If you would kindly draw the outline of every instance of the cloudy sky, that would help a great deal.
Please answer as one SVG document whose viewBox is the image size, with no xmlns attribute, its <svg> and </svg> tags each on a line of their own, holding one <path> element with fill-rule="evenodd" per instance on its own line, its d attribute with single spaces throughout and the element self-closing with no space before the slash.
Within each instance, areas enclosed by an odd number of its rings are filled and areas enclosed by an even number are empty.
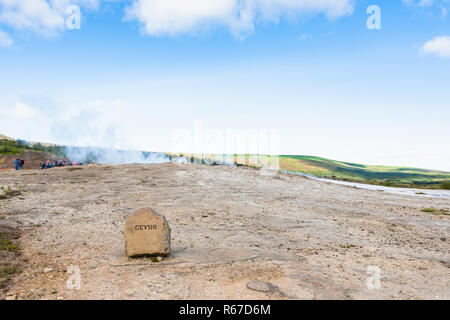
<svg viewBox="0 0 450 320">
<path fill-rule="evenodd" d="M 316 155 L 341 160 L 373 164 L 400 165 L 450 170 L 450 0 L 184 0 L 0 0 L 0 133 L 29 140 L 78 145 L 91 145 L 159 151 L 174 151 L 174 137 L 182 129 L 195 135 L 200 123 L 203 131 L 256 130 L 279 130 L 279 153 Z M 368 30 L 369 5 L 377 5 L 381 11 L 381 29 Z M 80 9 L 80 23 L 78 29 L 76 8 Z"/>
</svg>

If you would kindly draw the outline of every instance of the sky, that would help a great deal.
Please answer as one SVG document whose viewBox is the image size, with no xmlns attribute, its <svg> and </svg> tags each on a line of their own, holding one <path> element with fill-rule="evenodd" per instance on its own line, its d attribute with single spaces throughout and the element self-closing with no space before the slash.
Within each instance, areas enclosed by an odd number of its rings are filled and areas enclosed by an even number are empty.
<svg viewBox="0 0 450 320">
<path fill-rule="evenodd" d="M 184 0 L 0 0 L 0 133 L 25 140 L 84 146 L 96 146 L 154 151 L 202 151 L 206 153 L 225 151 L 312 155 L 359 163 L 418 167 L 450 171 L 450 0 Z M 243 146 L 227 140 L 257 132 L 257 140 L 248 138 Z"/>
</svg>

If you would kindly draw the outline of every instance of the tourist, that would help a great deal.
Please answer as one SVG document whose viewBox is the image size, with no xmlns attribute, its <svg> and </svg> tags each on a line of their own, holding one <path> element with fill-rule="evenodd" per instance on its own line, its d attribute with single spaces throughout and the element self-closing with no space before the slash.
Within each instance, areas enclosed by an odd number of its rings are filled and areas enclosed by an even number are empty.
<svg viewBox="0 0 450 320">
<path fill-rule="evenodd" d="M 70 166 L 73 164 L 68 160 L 64 159 L 60 159 L 55 161 L 47 160 L 39 165 L 41 170 L 46 169 L 58 167 Z M 76 164 L 78 165 L 82 165 L 83 163 L 80 162 Z M 18 158 L 19 162 L 20 163 L 20 160 Z M 20 164 L 18 165 L 20 166 Z"/>
</svg>

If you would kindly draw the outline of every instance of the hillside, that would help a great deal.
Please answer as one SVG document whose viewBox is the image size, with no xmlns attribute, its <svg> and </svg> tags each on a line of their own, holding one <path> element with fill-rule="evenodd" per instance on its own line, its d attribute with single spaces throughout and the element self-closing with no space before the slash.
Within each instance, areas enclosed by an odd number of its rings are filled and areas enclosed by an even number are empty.
<svg viewBox="0 0 450 320">
<path fill-rule="evenodd" d="M 25 169 L 38 169 L 41 163 L 47 160 L 56 160 L 60 157 L 61 153 L 60 149 L 57 147 L 43 146 L 39 143 L 35 144 L 30 144 L 24 141 L 11 139 L 3 135 L 0 136 L 5 139 L 0 139 L 0 169 L 10 169 L 14 168 L 14 162 L 16 158 L 25 159 Z"/>
<path fill-rule="evenodd" d="M 383 166 L 377 166 L 338 161 L 318 157 L 308 156 L 284 155 L 280 157 L 280 169 L 295 172 L 300 172 L 313 175 L 318 177 L 382 185 L 386 186 L 424 188 L 435 188 L 450 189 L 450 172 L 405 167 Z"/>
<path fill-rule="evenodd" d="M 6 140 L 13 141 L 14 139 L 0 133 L 0 140 Z"/>
</svg>

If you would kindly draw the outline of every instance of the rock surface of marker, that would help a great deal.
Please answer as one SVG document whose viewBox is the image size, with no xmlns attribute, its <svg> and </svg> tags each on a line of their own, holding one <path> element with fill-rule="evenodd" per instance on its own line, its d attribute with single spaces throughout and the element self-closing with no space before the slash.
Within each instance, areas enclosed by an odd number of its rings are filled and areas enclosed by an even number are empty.
<svg viewBox="0 0 450 320">
<path fill-rule="evenodd" d="M 166 256 L 170 254 L 171 246 L 171 230 L 164 216 L 160 215 L 151 209 L 149 208 L 142 208 L 133 213 L 126 221 L 125 226 L 124 233 L 126 253 L 130 257 L 149 255 L 154 256 Z"/>
</svg>

